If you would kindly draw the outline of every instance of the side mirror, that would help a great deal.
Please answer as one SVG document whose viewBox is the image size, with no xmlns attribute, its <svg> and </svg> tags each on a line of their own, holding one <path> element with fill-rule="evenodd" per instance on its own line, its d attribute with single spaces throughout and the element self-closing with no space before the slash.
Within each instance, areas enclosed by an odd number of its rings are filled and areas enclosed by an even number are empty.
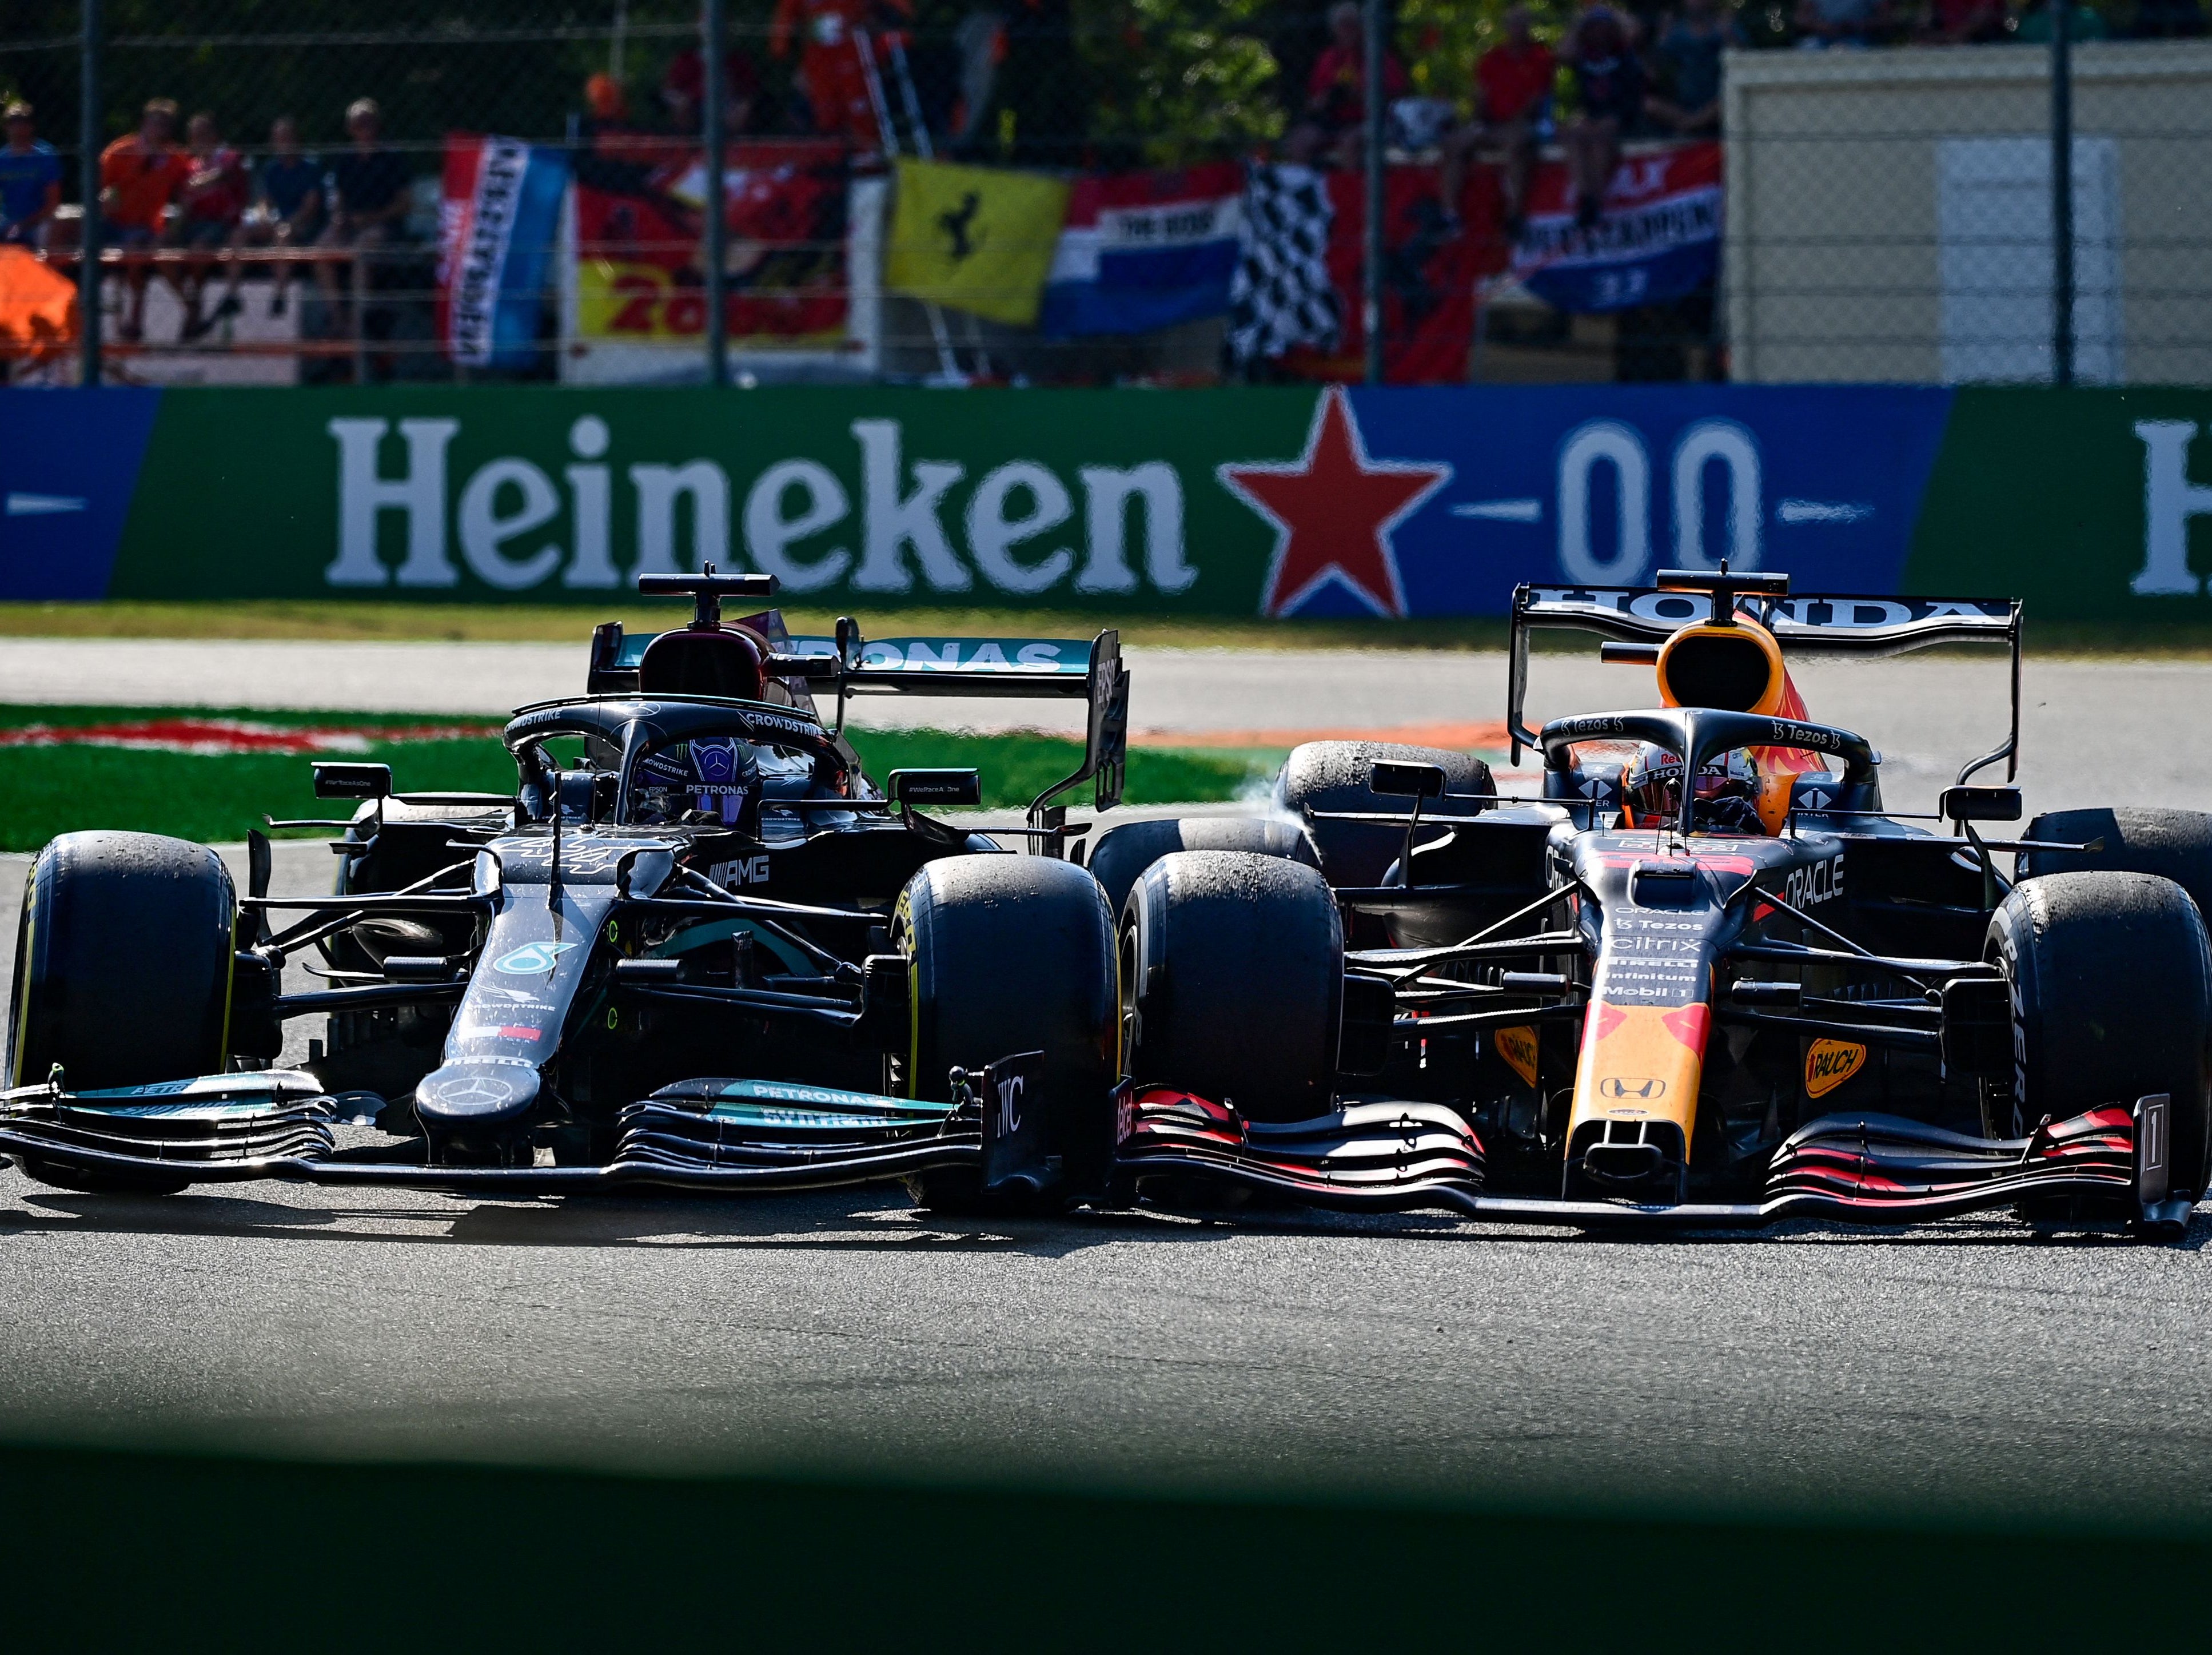
<svg viewBox="0 0 2212 1655">
<path fill-rule="evenodd" d="M 1961 785 L 1947 788 L 1940 796 L 1939 814 L 1954 821 L 2013 822 L 2020 819 L 2024 812 L 2021 791 L 2017 787 Z"/>
<path fill-rule="evenodd" d="M 1376 763 L 1370 773 L 1370 788 L 1379 794 L 1424 799 L 1442 797 L 1445 791 L 1446 774 L 1439 765 L 1383 761 Z"/>
<path fill-rule="evenodd" d="M 320 762 L 312 765 L 315 796 L 323 799 L 381 800 L 393 792 L 391 766 L 383 764 Z"/>
<path fill-rule="evenodd" d="M 981 804 L 980 773 L 975 769 L 894 770 L 888 778 L 887 791 L 890 799 L 902 806 L 973 806 Z"/>
</svg>

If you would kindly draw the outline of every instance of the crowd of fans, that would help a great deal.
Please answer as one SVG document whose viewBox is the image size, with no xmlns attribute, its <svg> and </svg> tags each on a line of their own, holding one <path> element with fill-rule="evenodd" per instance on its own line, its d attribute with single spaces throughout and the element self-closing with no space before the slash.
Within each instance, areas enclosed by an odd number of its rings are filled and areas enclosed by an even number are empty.
<svg viewBox="0 0 2212 1655">
<path fill-rule="evenodd" d="M 1737 11 L 1716 0 L 1597 0 L 1544 31 L 1529 5 L 1516 4 L 1503 15 L 1500 39 L 1473 64 L 1473 111 L 1464 118 L 1438 100 L 1417 98 L 1396 52 L 1385 52 L 1382 76 L 1394 143 L 1424 150 L 1431 134 L 1441 156 L 1439 195 L 1448 215 L 1459 199 L 1467 166 L 1479 157 L 1500 165 L 1506 228 L 1518 232 L 1535 155 L 1545 143 L 1557 143 L 1569 167 L 1580 218 L 1592 222 L 1625 140 L 1711 138 L 1722 127 L 1722 56 L 1730 48 L 1861 49 L 1881 46 L 2048 42 L 2054 0 L 2029 0 L 2014 10 L 2003 0 L 1783 0 Z M 1366 76 L 1363 7 L 1346 0 L 1328 10 L 1329 41 L 1315 59 L 1302 103 L 1279 150 L 1284 160 L 1307 164 L 1356 167 L 1364 152 Z M 2206 33 L 2202 0 L 2139 0 L 2124 33 L 2135 38 L 2171 38 Z M 2070 0 L 2069 30 L 2075 40 L 2101 40 L 2120 34 L 2087 0 Z"/>
<path fill-rule="evenodd" d="M 412 202 L 415 172 L 408 159 L 383 143 L 380 110 L 374 99 L 358 99 L 344 111 L 349 146 L 325 160 L 303 151 L 295 117 L 277 116 L 258 166 L 224 138 L 213 112 L 193 113 L 177 142 L 179 107 L 173 100 L 155 97 L 143 106 L 137 129 L 106 146 L 99 159 L 103 245 L 129 251 L 173 250 L 181 256 L 157 262 L 131 260 L 122 273 L 125 298 L 118 332 L 125 343 L 143 338 L 146 293 L 155 268 L 177 293 L 184 310 L 181 341 L 195 342 L 219 320 L 241 313 L 240 284 L 246 262 L 215 257 L 224 250 L 321 248 L 349 253 L 389 244 L 398 237 Z M 53 147 L 37 137 L 34 109 L 18 100 L 4 109 L 8 143 L 0 151 L 0 239 L 34 246 L 44 243 L 63 196 L 62 167 Z M 342 307 L 345 295 L 337 259 L 314 261 L 314 277 L 329 305 Z M 293 280 L 292 261 L 269 261 L 276 268 L 270 313 L 284 315 Z M 205 302 L 220 265 L 228 263 L 227 279 L 212 308 Z"/>
<path fill-rule="evenodd" d="M 1498 167 L 1505 230 L 1520 232 L 1534 163 L 1547 146 L 1566 161 L 1578 216 L 1592 222 L 1627 141 L 1711 138 L 1721 131 L 1723 56 L 1730 48 L 1853 49 L 1892 45 L 2048 40 L 2054 4 L 2066 3 L 2075 39 L 2203 34 L 2207 0 L 2117 0 L 2118 13 L 2069 0 L 1564 0 L 1551 9 L 1512 4 L 1488 47 L 1443 77 L 1468 86 L 1465 105 L 1422 92 L 1437 82 L 1433 42 L 1410 74 L 1398 30 L 1380 74 L 1392 149 L 1436 156 L 1442 216 L 1452 222 L 1470 165 Z M 183 307 L 182 344 L 243 313 L 241 279 L 251 268 L 271 274 L 270 314 L 285 316 L 295 287 L 311 283 L 320 328 L 346 333 L 356 256 L 405 243 L 424 158 L 388 147 L 377 101 L 362 97 L 343 110 L 344 144 L 320 156 L 304 149 L 296 119 L 279 115 L 251 159 L 204 110 L 181 123 L 178 104 L 160 96 L 145 103 L 137 129 L 105 147 L 98 167 L 106 245 L 164 256 L 125 261 L 120 339 L 141 338 L 149 281 L 173 286 Z M 930 131 L 942 155 L 1021 164 L 1113 165 L 1078 137 L 1040 150 L 1039 132 L 1080 133 L 1090 123 L 1067 0 L 1018 0 L 1016 18 L 978 9 L 954 28 L 915 33 L 915 0 L 777 0 L 766 33 L 732 41 L 721 64 L 728 137 L 819 137 L 866 156 L 885 148 L 882 122 Z M 695 153 L 709 76 L 696 37 L 635 84 L 604 71 L 589 76 L 572 134 L 579 176 L 621 190 Z M 1322 167 L 1360 166 L 1367 135 L 1364 10 L 1346 0 L 1270 37 L 1284 120 L 1277 158 Z M 47 245 L 70 179 L 28 102 L 6 103 L 0 157 L 0 242 Z M 309 250 L 318 258 L 252 259 L 255 252 Z"/>
</svg>

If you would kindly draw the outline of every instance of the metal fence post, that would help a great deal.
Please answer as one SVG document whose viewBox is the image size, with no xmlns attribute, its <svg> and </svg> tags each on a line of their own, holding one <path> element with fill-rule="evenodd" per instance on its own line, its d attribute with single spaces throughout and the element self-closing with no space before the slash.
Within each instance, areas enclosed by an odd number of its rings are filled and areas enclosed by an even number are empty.
<svg viewBox="0 0 2212 1655">
<path fill-rule="evenodd" d="M 704 287 L 708 384 L 724 387 L 729 383 L 725 284 L 726 227 L 725 199 L 725 107 L 728 88 L 726 84 L 726 0 L 704 0 L 703 22 L 706 181 L 704 204 Z"/>
<path fill-rule="evenodd" d="M 81 44 L 80 186 L 83 204 L 80 228 L 79 305 L 81 386 L 96 386 L 101 380 L 100 154 L 102 129 L 99 50 L 101 24 L 99 0 L 81 0 Z"/>
<path fill-rule="evenodd" d="M 2053 286 L 2053 383 L 2060 387 L 2072 386 L 2075 377 L 2075 275 L 2072 167 L 2071 46 L 2071 12 L 2075 0 L 2046 0 L 2051 9 L 2051 156 Z"/>
<path fill-rule="evenodd" d="M 1364 342 L 1364 380 L 1367 384 L 1380 384 L 1383 379 L 1382 302 L 1384 243 L 1384 101 L 1385 0 L 1365 0 L 1364 25 L 1365 246 L 1362 311 Z"/>
</svg>

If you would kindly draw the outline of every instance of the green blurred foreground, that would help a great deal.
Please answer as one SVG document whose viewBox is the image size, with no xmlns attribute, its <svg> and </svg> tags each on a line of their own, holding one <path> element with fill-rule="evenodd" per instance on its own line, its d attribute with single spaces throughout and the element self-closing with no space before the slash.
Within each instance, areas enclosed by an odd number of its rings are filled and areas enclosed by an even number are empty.
<svg viewBox="0 0 2212 1655">
<path fill-rule="evenodd" d="M 1506 1512 L 741 1480 L 684 1481 L 481 1467 L 278 1463 L 56 1448 L 0 1448 L 0 1506 L 11 1512 L 7 1621 L 13 1648 L 315 1651 L 651 1650 L 1120 1651 L 1700 1651 L 2163 1650 L 2196 1643 L 2212 1547 L 2203 1536 L 1862 1527 L 1534 1511 Z"/>
<path fill-rule="evenodd" d="M 283 819 L 343 818 L 349 807 L 313 796 L 310 754 L 211 755 L 81 745 L 0 746 L 0 850 L 33 850 L 58 834 L 91 827 L 161 832 L 202 842 L 238 842 L 266 815 Z M 1019 807 L 1078 766 L 1082 749 L 1075 741 L 1042 735 L 853 729 L 847 732 L 872 775 L 879 780 L 897 767 L 975 767 L 981 774 L 986 806 Z M 512 792 L 516 773 L 497 737 L 498 723 L 485 721 L 481 739 L 372 745 L 369 751 L 323 753 L 325 758 L 389 763 L 400 789 Z M 1197 802 L 1232 799 L 1252 776 L 1252 764 L 1242 757 L 1145 750 L 1130 754 L 1126 798 L 1132 804 Z M 0 730 L 35 723 L 64 726 L 135 721 L 172 715 L 202 719 L 235 717 L 265 724 L 340 726 L 351 728 L 473 722 L 412 716 L 101 708 L 0 708 Z"/>
</svg>

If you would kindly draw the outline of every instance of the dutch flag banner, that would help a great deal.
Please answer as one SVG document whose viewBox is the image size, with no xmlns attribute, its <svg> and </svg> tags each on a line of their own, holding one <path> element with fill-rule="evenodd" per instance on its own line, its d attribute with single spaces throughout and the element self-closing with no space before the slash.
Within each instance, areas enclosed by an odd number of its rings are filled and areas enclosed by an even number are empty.
<svg viewBox="0 0 2212 1655">
<path fill-rule="evenodd" d="M 1224 161 L 1176 170 L 1152 170 L 1085 176 L 1074 181 L 1045 292 L 1039 326 L 1048 336 L 1066 337 L 1141 333 L 1226 312 L 1237 261 L 1244 178 L 1241 166 Z"/>
</svg>

